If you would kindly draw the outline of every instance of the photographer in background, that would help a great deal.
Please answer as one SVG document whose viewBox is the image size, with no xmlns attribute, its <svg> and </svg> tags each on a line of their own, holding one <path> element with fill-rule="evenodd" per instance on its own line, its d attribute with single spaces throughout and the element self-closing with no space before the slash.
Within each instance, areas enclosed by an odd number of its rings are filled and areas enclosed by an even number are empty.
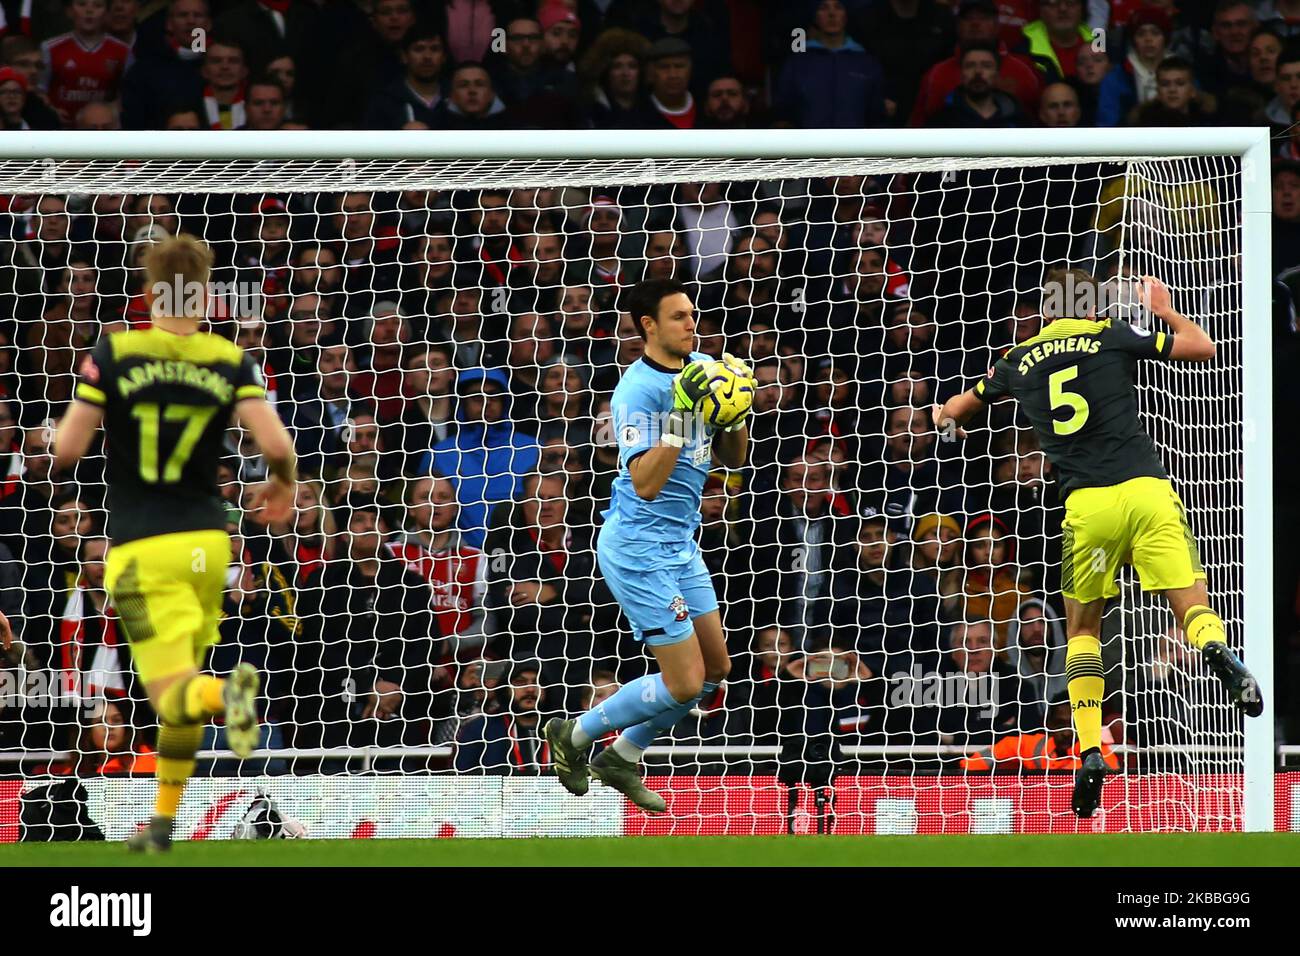
<svg viewBox="0 0 1300 956">
<path fill-rule="evenodd" d="M 788 680 L 780 685 L 778 694 L 779 730 L 783 743 L 782 770 L 800 773 L 806 780 L 833 773 L 833 765 L 839 761 L 837 737 L 847 733 L 859 733 L 866 729 L 872 716 L 867 711 L 865 692 L 875 675 L 855 651 L 829 644 L 823 632 L 815 632 L 807 639 L 812 649 L 802 656 L 789 660 L 785 669 Z"/>
<path fill-rule="evenodd" d="M 777 706 L 781 750 L 778 778 L 788 786 L 787 831 L 792 832 L 802 784 L 812 788 L 818 833 L 833 829 L 833 816 L 828 822 L 827 813 L 833 806 L 832 784 L 844 760 L 839 739 L 846 733 L 860 732 L 871 719 L 864 705 L 864 694 L 874 675 L 854 651 L 829 645 L 823 630 L 810 633 L 806 642 L 812 649 L 804 655 L 786 660 L 784 678 L 778 683 Z"/>
</svg>

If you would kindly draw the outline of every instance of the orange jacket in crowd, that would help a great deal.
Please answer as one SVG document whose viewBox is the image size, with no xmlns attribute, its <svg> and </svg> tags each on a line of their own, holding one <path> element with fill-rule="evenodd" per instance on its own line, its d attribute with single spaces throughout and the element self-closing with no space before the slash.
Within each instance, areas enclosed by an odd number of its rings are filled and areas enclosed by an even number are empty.
<svg viewBox="0 0 1300 956">
<path fill-rule="evenodd" d="M 1067 753 L 1061 754 L 1058 750 L 1055 738 L 1046 732 L 1005 736 L 990 747 L 980 748 L 961 760 L 962 770 L 977 772 L 991 771 L 998 767 L 1009 770 L 1016 769 L 1049 771 L 1054 770 L 1077 770 L 1080 764 L 1080 754 L 1076 740 Z M 1104 741 L 1101 746 L 1101 753 L 1109 768 L 1118 770 L 1119 766 L 1118 758 Z"/>
<path fill-rule="evenodd" d="M 53 764 L 43 768 L 39 768 L 40 772 L 60 776 L 72 776 L 155 775 L 157 770 L 157 753 L 145 744 L 138 744 L 135 750 L 107 755 L 106 759 L 92 764 L 88 761 L 79 766 L 75 761 Z"/>
<path fill-rule="evenodd" d="M 157 754 L 146 745 L 140 743 L 135 750 L 120 754 L 113 754 L 98 768 L 97 772 L 102 775 L 117 775 L 122 774 L 143 775 L 156 774 L 157 768 Z"/>
</svg>

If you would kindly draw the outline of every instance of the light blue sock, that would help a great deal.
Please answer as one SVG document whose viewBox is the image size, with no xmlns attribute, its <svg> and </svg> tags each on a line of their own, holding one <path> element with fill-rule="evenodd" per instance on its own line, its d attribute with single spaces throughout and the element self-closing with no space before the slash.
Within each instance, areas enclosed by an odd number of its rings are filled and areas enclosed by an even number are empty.
<svg viewBox="0 0 1300 956">
<path fill-rule="evenodd" d="M 691 701 L 671 708 L 643 722 L 627 728 L 621 736 L 642 751 L 648 748 L 659 734 L 672 728 L 706 697 L 716 691 L 718 684 L 705 681 L 702 686 L 702 692 Z"/>
<path fill-rule="evenodd" d="M 596 740 L 612 731 L 639 724 L 666 711 L 680 706 L 668 691 L 660 673 L 641 677 L 624 685 L 608 699 L 577 719 L 577 729 L 590 740 Z"/>
</svg>

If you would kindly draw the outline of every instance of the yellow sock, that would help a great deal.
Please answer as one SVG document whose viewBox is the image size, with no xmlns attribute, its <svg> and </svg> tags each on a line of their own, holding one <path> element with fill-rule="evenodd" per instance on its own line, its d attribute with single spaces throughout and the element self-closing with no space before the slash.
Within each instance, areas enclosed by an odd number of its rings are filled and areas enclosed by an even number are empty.
<svg viewBox="0 0 1300 956">
<path fill-rule="evenodd" d="M 1096 637 L 1084 635 L 1069 638 L 1067 649 L 1066 666 L 1067 683 L 1076 735 L 1078 739 L 1080 753 L 1100 747 L 1101 739 L 1102 704 L 1105 685 L 1100 643 Z"/>
<path fill-rule="evenodd" d="M 223 689 L 225 681 L 207 674 L 199 674 L 172 684 L 163 694 L 159 702 L 158 715 L 162 723 L 177 726 L 205 723 L 210 717 L 224 713 Z"/>
<path fill-rule="evenodd" d="M 225 681 L 210 675 L 200 674 L 190 680 L 186 693 L 185 703 L 187 711 L 192 717 L 199 716 L 210 717 L 225 713 L 223 693 Z"/>
<path fill-rule="evenodd" d="M 1183 621 L 1183 626 L 1188 642 L 1198 650 L 1203 650 L 1207 643 L 1216 642 L 1227 643 L 1224 625 L 1222 620 L 1213 609 L 1204 605 L 1195 605 L 1188 610 Z"/>
<path fill-rule="evenodd" d="M 163 723 L 158 735 L 158 753 L 156 777 L 158 782 L 158 789 L 155 807 L 155 815 L 174 819 L 186 783 L 195 768 L 195 755 L 202 739 L 203 727 L 197 724 L 171 725 Z"/>
</svg>

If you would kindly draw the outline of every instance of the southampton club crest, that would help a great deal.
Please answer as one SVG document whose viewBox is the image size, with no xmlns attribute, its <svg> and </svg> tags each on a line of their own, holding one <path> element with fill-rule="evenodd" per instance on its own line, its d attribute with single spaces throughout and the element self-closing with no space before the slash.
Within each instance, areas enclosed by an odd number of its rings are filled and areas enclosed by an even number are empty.
<svg viewBox="0 0 1300 956">
<path fill-rule="evenodd" d="M 683 621 L 687 619 L 689 612 L 688 606 L 684 598 L 680 595 L 673 598 L 669 605 L 669 610 L 674 612 L 676 621 Z"/>
</svg>

